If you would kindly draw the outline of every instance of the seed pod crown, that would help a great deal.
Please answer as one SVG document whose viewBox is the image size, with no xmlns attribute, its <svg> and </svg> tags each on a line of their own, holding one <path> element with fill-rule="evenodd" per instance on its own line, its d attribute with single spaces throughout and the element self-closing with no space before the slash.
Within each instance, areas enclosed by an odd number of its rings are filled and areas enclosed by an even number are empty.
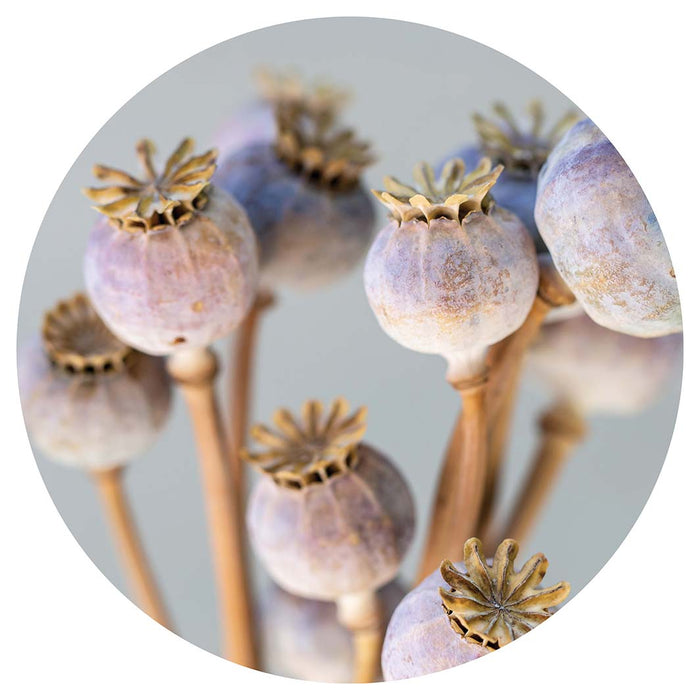
<svg viewBox="0 0 700 700">
<path fill-rule="evenodd" d="M 81 374 L 92 375 L 118 370 L 124 367 L 131 352 L 129 347 L 112 334 L 97 314 L 84 294 L 79 293 L 66 300 L 61 301 L 52 309 L 45 314 L 42 329 L 42 340 L 45 351 L 53 364 L 70 374 Z"/>
<path fill-rule="evenodd" d="M 480 143 L 481 152 L 495 162 L 503 164 L 510 174 L 531 178 L 536 176 L 554 146 L 567 130 L 578 121 L 579 115 L 573 110 L 566 112 L 548 131 L 544 132 L 545 115 L 542 103 L 538 100 L 532 100 L 527 107 L 532 122 L 529 130 L 523 129 L 510 110 L 505 104 L 498 102 L 493 104 L 492 109 L 497 118 L 489 119 L 477 112 L 472 117 Z"/>
<path fill-rule="evenodd" d="M 464 562 L 467 573 L 462 573 L 448 560 L 441 562 L 440 573 L 450 589 L 439 588 L 444 609 L 455 632 L 466 639 L 496 649 L 518 638 L 552 615 L 550 608 L 563 602 L 570 592 L 570 585 L 564 581 L 545 589 L 537 588 L 546 573 L 548 562 L 543 554 L 536 554 L 527 561 L 519 571 L 514 571 L 514 562 L 519 550 L 517 542 L 511 539 L 504 540 L 497 549 L 491 566 L 484 559 L 479 538 L 471 538 L 464 545 Z"/>
<path fill-rule="evenodd" d="M 332 404 L 325 419 L 322 404 L 316 400 L 309 400 L 303 404 L 301 420 L 296 420 L 288 409 L 278 409 L 273 415 L 273 422 L 277 430 L 258 424 L 251 429 L 251 437 L 269 449 L 263 452 L 253 453 L 244 449 L 241 456 L 258 470 L 272 478 L 278 485 L 289 488 L 300 489 L 312 484 L 325 482 L 334 476 L 354 468 L 357 462 L 357 447 L 366 429 L 366 408 L 362 407 L 350 414 L 347 400 L 338 397 Z"/>
<path fill-rule="evenodd" d="M 493 199 L 489 192 L 494 185 L 503 170 L 503 165 L 491 168 L 491 162 L 487 157 L 481 160 L 476 169 L 469 173 L 465 173 L 465 165 L 461 159 L 455 158 L 445 164 L 439 179 L 436 179 L 434 170 L 427 162 L 421 162 L 415 166 L 413 174 L 417 187 L 407 185 L 390 176 L 384 178 L 385 191 L 373 190 L 373 194 L 389 209 L 392 217 L 400 222 L 404 222 L 418 219 L 428 221 L 442 217 L 461 222 L 474 212 L 489 213 L 494 203 Z"/>
<path fill-rule="evenodd" d="M 186 137 L 171 155 L 160 174 L 152 163 L 156 148 L 150 140 L 144 139 L 137 143 L 136 151 L 145 174 L 141 181 L 124 171 L 98 164 L 92 169 L 96 178 L 111 183 L 105 187 L 83 188 L 83 193 L 98 205 L 93 208 L 111 219 L 113 224 L 129 232 L 142 232 L 155 231 L 171 226 L 180 226 L 188 222 L 197 210 L 203 209 L 207 202 L 207 191 L 210 180 L 216 168 L 217 150 L 213 149 L 193 157 L 194 141 Z"/>
<path fill-rule="evenodd" d="M 335 113 L 313 111 L 303 104 L 280 104 L 276 110 L 277 139 L 275 145 L 277 156 L 293 170 L 303 175 L 310 181 L 333 190 L 349 190 L 356 186 L 363 171 L 374 159 L 368 142 L 358 140 L 353 130 L 338 128 L 335 123 Z"/>
</svg>

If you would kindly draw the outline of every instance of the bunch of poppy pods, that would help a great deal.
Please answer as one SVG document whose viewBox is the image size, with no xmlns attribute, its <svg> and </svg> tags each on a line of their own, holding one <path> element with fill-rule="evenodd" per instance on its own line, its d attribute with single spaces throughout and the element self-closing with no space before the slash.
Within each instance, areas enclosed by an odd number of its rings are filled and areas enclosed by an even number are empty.
<svg viewBox="0 0 700 700">
<path fill-rule="evenodd" d="M 305 86 L 292 74 L 264 74 L 262 99 L 235 116 L 218 135 L 218 147 L 198 155 L 187 137 L 162 164 L 152 141 L 136 144 L 140 174 L 99 164 L 93 171 L 100 184 L 83 190 L 100 215 L 90 234 L 84 260 L 84 290 L 47 311 L 40 334 L 19 352 L 20 391 L 27 426 L 34 444 L 56 462 L 85 470 L 95 481 L 136 602 L 159 623 L 174 628 L 134 523 L 121 477 L 127 464 L 150 447 L 166 423 L 173 382 L 187 403 L 197 447 L 217 587 L 222 656 L 243 665 L 313 680 L 394 680 L 442 670 L 494 652 L 551 616 L 569 593 L 569 583 L 541 587 L 548 559 L 537 553 L 516 568 L 519 545 L 527 540 L 572 449 L 584 438 L 589 414 L 639 412 L 659 395 L 681 352 L 681 314 L 675 275 L 658 223 L 637 182 L 612 144 L 591 121 L 569 113 L 547 129 L 541 103 L 532 102 L 527 125 L 498 103 L 491 118 L 474 115 L 478 141 L 435 163 L 419 162 L 413 173 L 414 185 L 386 176 L 383 189 L 367 191 L 362 172 L 375 158 L 371 146 L 340 122 L 346 94 L 330 85 Z M 413 589 L 395 580 L 416 528 L 410 485 L 390 457 L 362 440 L 369 412 L 338 397 L 326 404 L 310 398 L 297 413 L 280 407 L 267 425 L 249 425 L 258 324 L 280 288 L 316 291 L 363 262 L 366 298 L 382 329 L 406 349 L 445 357 L 447 380 L 460 396 L 461 408 L 445 452 L 436 455 L 434 504 Z M 512 412 L 525 365 L 551 387 L 553 402 L 540 419 L 540 442 L 514 506 L 501 523 L 495 517 Z M 220 361 L 210 345 L 234 331 L 228 422 L 214 391 Z M 272 579 L 256 604 L 248 566 L 248 546 Z M 373 193 L 389 214 L 383 228 L 375 224 Z M 246 463 L 261 474 L 248 496 Z"/>
</svg>

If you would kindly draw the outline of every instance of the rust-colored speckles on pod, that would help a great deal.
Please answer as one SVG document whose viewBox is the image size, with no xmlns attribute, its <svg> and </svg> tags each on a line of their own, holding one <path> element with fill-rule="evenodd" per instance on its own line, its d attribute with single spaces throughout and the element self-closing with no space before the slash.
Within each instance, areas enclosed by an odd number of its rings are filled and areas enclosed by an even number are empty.
<svg viewBox="0 0 700 700">
<path fill-rule="evenodd" d="M 142 182 L 109 168 L 97 167 L 98 176 L 124 184 L 104 188 L 87 190 L 86 194 L 99 203 L 111 197 L 117 200 L 95 207 L 108 217 L 99 221 L 91 232 L 85 257 L 84 270 L 88 292 L 97 311 L 114 333 L 132 346 L 154 355 L 163 355 L 191 347 L 204 347 L 235 329 L 245 316 L 255 296 L 258 272 L 255 237 L 245 212 L 231 197 L 208 182 L 215 166 L 215 154 L 211 152 L 184 160 L 192 151 L 192 144 L 187 139 L 169 160 L 161 174 L 157 174 L 150 160 L 151 146 L 142 158 L 147 178 Z"/>
<path fill-rule="evenodd" d="M 562 276 L 593 320 L 611 330 L 648 338 L 681 331 L 681 310 L 674 270 L 658 222 L 636 179 L 612 144 L 590 120 L 583 120 L 573 127 L 552 152 L 539 178 L 535 217 L 539 231 L 545 241 Z"/>
<path fill-rule="evenodd" d="M 421 191 L 387 178 L 387 192 L 376 194 L 392 213 L 392 220 L 377 236 L 367 257 L 364 279 L 369 302 L 380 324 L 387 334 L 402 345 L 419 352 L 441 354 L 449 359 L 472 348 L 485 349 L 520 327 L 528 313 L 537 289 L 538 269 L 534 246 L 524 226 L 515 215 L 494 205 L 489 193 L 502 168 L 491 169 L 487 159 L 475 171 L 465 176 L 462 161 L 452 161 L 446 165 L 439 184 L 428 165 L 417 166 L 415 177 L 421 184 Z"/>
</svg>

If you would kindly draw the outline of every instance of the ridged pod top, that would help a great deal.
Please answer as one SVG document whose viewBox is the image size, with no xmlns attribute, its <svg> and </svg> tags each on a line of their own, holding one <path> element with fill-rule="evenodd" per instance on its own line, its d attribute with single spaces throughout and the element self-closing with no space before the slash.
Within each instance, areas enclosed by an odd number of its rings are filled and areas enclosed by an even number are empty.
<svg viewBox="0 0 700 700">
<path fill-rule="evenodd" d="M 111 183 L 104 187 L 83 189 L 83 193 L 98 205 L 93 208 L 109 218 L 115 226 L 129 232 L 147 232 L 185 224 L 194 216 L 195 211 L 203 209 L 207 202 L 207 188 L 216 168 L 217 150 L 212 149 L 198 156 L 192 156 L 195 141 L 186 137 L 171 155 L 160 173 L 154 168 L 153 159 L 156 150 L 152 141 L 144 139 L 137 143 L 136 151 L 146 177 L 140 180 L 124 171 L 102 165 L 95 165 L 93 172 L 98 179 Z"/>
<path fill-rule="evenodd" d="M 436 179 L 433 168 L 427 162 L 421 162 L 414 167 L 413 176 L 417 186 L 413 187 L 405 184 L 390 176 L 384 178 L 385 191 L 373 190 L 373 194 L 390 210 L 392 217 L 400 222 L 404 222 L 418 219 L 428 221 L 443 217 L 461 222 L 476 210 L 487 214 L 495 203 L 489 193 L 503 170 L 502 164 L 492 169 L 489 158 L 483 158 L 472 172 L 466 174 L 464 162 L 460 159 L 453 159 L 444 165 L 440 178 Z"/>
<path fill-rule="evenodd" d="M 520 548 L 515 540 L 507 539 L 500 544 L 493 559 L 493 565 L 488 565 L 483 555 L 479 538 L 471 538 L 464 545 L 464 562 L 467 573 L 462 573 L 448 559 L 442 562 L 440 572 L 449 589 L 439 588 L 444 609 L 455 632 L 466 639 L 494 649 L 499 648 L 523 635 L 552 615 L 550 608 L 563 602 L 570 592 L 570 585 L 563 581 L 549 588 L 538 588 L 547 570 L 548 562 L 544 554 L 536 554 L 527 561 L 519 571 L 514 571 L 514 562 Z"/>
<path fill-rule="evenodd" d="M 334 119 L 343 106 L 348 102 L 350 96 L 348 92 L 329 83 L 318 81 L 312 84 L 306 84 L 296 72 L 292 71 L 273 70 L 266 67 L 260 67 L 254 72 L 259 91 L 264 99 L 275 109 L 281 105 L 297 106 L 323 118 Z"/>
<path fill-rule="evenodd" d="M 132 350 L 125 344 L 112 334 L 94 310 L 85 294 L 79 293 L 68 299 L 61 301 L 52 309 L 45 314 L 42 329 L 42 340 L 45 351 L 54 364 L 70 374 L 79 374 L 92 375 L 116 371 L 123 369 Z"/>
<path fill-rule="evenodd" d="M 241 456 L 262 473 L 268 475 L 281 487 L 300 489 L 312 484 L 325 482 L 334 476 L 354 468 L 357 460 L 357 447 L 366 429 L 366 408 L 362 407 L 350 415 L 347 400 L 339 398 L 332 403 L 327 416 L 323 417 L 323 405 L 318 400 L 309 400 L 303 404 L 301 420 L 296 420 L 288 409 L 277 409 L 272 418 L 277 431 L 260 424 L 251 428 L 251 437 L 269 449 L 255 454 L 244 449 Z"/>
<path fill-rule="evenodd" d="M 535 177 L 553 148 L 566 131 L 579 120 L 580 116 L 576 111 L 572 110 L 565 113 L 548 131 L 544 132 L 545 114 L 541 100 L 532 100 L 529 104 L 527 110 L 530 116 L 531 124 L 529 129 L 521 127 L 509 108 L 505 104 L 498 102 L 493 104 L 492 109 L 497 118 L 491 120 L 478 113 L 472 116 L 479 140 L 481 152 L 495 162 L 503 164 L 510 174 L 531 178 Z"/>
<path fill-rule="evenodd" d="M 314 112 L 302 104 L 283 104 L 277 106 L 276 113 L 277 136 L 275 146 L 277 156 L 293 170 L 303 175 L 312 182 L 335 191 L 350 190 L 356 186 L 364 169 L 374 161 L 374 155 L 370 152 L 370 143 L 358 140 L 353 130 L 338 128 L 335 123 L 335 114 Z"/>
</svg>

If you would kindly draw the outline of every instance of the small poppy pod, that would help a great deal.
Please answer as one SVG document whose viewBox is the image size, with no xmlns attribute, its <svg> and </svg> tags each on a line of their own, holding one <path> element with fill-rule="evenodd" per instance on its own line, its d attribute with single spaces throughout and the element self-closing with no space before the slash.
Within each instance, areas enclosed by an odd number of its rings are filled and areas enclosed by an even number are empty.
<svg viewBox="0 0 700 700">
<path fill-rule="evenodd" d="M 162 359 L 145 355 L 128 347 L 113 335 L 97 315 L 84 294 L 78 294 L 60 303 L 46 314 L 40 339 L 22 348 L 19 354 L 19 375 L 20 395 L 28 432 L 38 447 L 50 458 L 65 465 L 90 470 L 112 468 L 130 461 L 144 452 L 157 437 L 167 418 L 170 402 L 170 385 Z"/>
<path fill-rule="evenodd" d="M 599 324 L 616 331 L 642 337 L 653 337 L 681 331 L 681 310 L 674 270 L 659 224 L 639 184 L 618 152 L 601 131 L 587 118 L 571 128 L 552 152 L 539 177 L 535 217 L 540 232 L 559 271 L 590 317 Z"/>
<path fill-rule="evenodd" d="M 277 109 L 287 107 L 304 109 L 323 118 L 333 118 L 348 100 L 348 93 L 328 83 L 318 81 L 307 85 L 295 71 L 276 71 L 265 67 L 254 72 L 259 94 L 259 98 L 242 109 L 220 129 L 214 140 L 224 160 L 229 155 L 251 144 L 265 142 L 270 143 L 274 142 L 277 130 L 275 115 Z"/>
<path fill-rule="evenodd" d="M 682 334 L 677 334 L 655 338 L 640 338 L 612 331 L 597 324 L 583 313 L 577 317 L 544 326 L 530 350 L 529 366 L 562 399 L 576 407 L 584 414 L 631 414 L 642 410 L 654 402 L 666 386 L 672 371 L 680 362 L 682 351 Z"/>
<path fill-rule="evenodd" d="M 539 587 L 549 565 L 543 554 L 535 554 L 516 572 L 514 566 L 519 547 L 514 540 L 505 540 L 499 545 L 492 562 L 485 559 L 478 538 L 471 538 L 464 545 L 464 566 L 445 560 L 439 569 L 429 576 L 400 603 L 390 620 L 382 651 L 382 668 L 385 680 L 397 680 L 415 677 L 451 668 L 481 657 L 515 640 L 551 616 L 554 610 L 570 593 L 570 585 L 563 582 L 549 588 Z"/>
<path fill-rule="evenodd" d="M 545 113 L 541 100 L 532 100 L 528 106 L 530 125 L 521 124 L 505 104 L 498 102 L 493 104 L 492 108 L 495 118 L 490 119 L 479 113 L 475 113 L 472 118 L 478 136 L 478 145 L 466 146 L 450 157 L 463 159 L 467 171 L 476 168 L 483 157 L 489 157 L 493 163 L 503 165 L 505 169 L 491 191 L 494 198 L 499 204 L 513 213 L 524 223 L 534 240 L 538 253 L 546 252 L 546 246 L 539 234 L 534 218 L 538 173 L 552 149 L 563 135 L 579 119 L 576 111 L 568 111 L 548 129 L 545 129 Z"/>
<path fill-rule="evenodd" d="M 265 287 L 276 288 L 280 285 L 302 290 L 312 289 L 332 282 L 352 269 L 363 257 L 371 238 L 374 222 L 374 210 L 368 192 L 359 184 L 362 171 L 373 160 L 368 144 L 358 141 L 351 130 L 341 130 L 334 127 L 334 114 L 313 112 L 301 105 L 283 105 L 276 108 L 277 136 L 275 141 L 252 144 L 225 158 L 213 182 L 239 200 L 248 212 L 259 242 L 262 282 Z"/>
<path fill-rule="evenodd" d="M 417 166 L 413 174 L 421 189 L 415 189 L 390 178 L 385 179 L 386 191 L 374 193 L 391 211 L 391 222 L 379 232 L 367 256 L 364 274 L 365 288 L 370 305 L 384 331 L 400 344 L 419 352 L 441 354 L 449 360 L 466 352 L 485 353 L 486 348 L 515 331 L 524 321 L 532 305 L 538 286 L 538 266 L 534 245 L 524 225 L 514 214 L 495 205 L 489 193 L 503 170 L 503 165 L 492 169 L 488 159 L 483 159 L 476 170 L 466 175 L 462 161 L 454 160 L 445 165 L 439 183 L 430 167 L 424 163 Z"/>
<path fill-rule="evenodd" d="M 230 196 L 208 183 L 216 167 L 216 152 L 211 150 L 200 156 L 191 156 L 194 142 L 186 138 L 171 156 L 159 174 L 152 163 L 155 146 L 148 140 L 140 141 L 136 148 L 147 177 L 140 181 L 125 172 L 102 166 L 93 169 L 97 178 L 114 183 L 105 187 L 84 189 L 84 193 L 97 203 L 96 210 L 105 215 L 91 231 L 84 261 L 84 271 L 88 294 L 96 310 L 114 333 L 131 346 L 154 355 L 167 355 L 181 349 L 204 347 L 235 329 L 248 312 L 256 293 L 258 273 L 255 237 L 245 212 Z"/>
<path fill-rule="evenodd" d="M 252 546 L 275 582 L 290 593 L 319 600 L 338 601 L 341 597 L 375 590 L 395 577 L 414 532 L 414 505 L 407 483 L 389 459 L 370 446 L 360 442 L 365 430 L 365 409 L 360 409 L 350 416 L 345 400 L 334 401 L 325 419 L 320 402 L 310 400 L 303 405 L 303 420 L 298 423 L 287 410 L 279 409 L 273 418 L 277 431 L 256 425 L 250 434 L 268 450 L 258 453 L 244 452 L 243 457 L 263 474 L 252 492 L 247 513 L 247 524 Z"/>
<path fill-rule="evenodd" d="M 353 681 L 354 652 L 352 633 L 339 622 L 336 605 L 331 602 L 314 600 L 290 594 L 275 584 L 269 584 L 262 597 L 261 614 L 261 644 L 265 670 L 270 673 L 305 680 L 319 682 L 348 683 Z M 393 611 L 406 593 L 406 589 L 395 579 L 377 591 L 383 616 L 382 627 L 383 632 Z"/>
</svg>

